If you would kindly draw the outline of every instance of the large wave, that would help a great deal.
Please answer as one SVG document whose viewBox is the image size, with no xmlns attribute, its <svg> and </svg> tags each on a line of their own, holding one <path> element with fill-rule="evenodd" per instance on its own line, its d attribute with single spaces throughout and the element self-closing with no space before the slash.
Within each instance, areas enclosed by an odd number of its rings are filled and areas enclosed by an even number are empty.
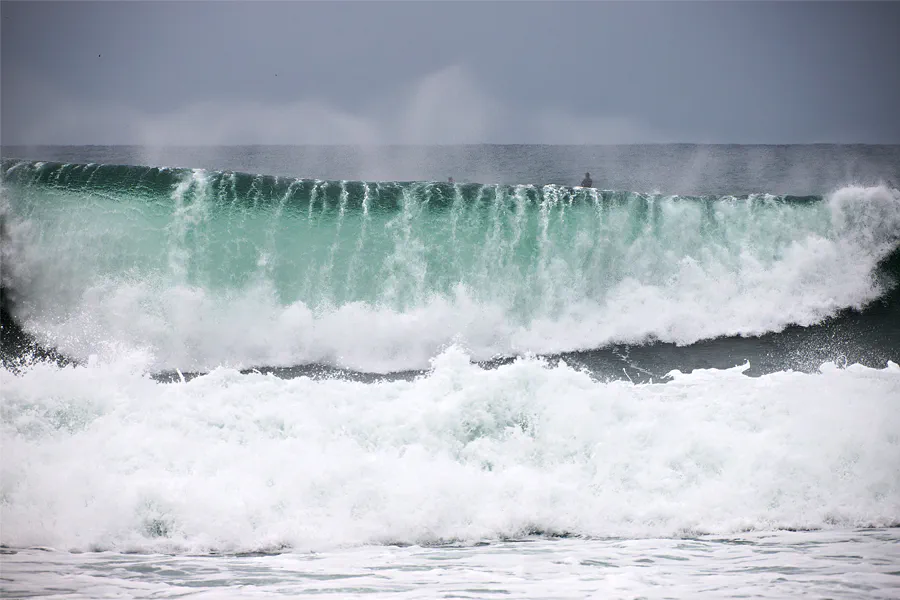
<svg viewBox="0 0 900 600">
<path fill-rule="evenodd" d="M 544 186 L 298 180 L 234 173 L 103 165 L 76 165 L 10 161 L 2 165 L 2 297 L 4 345 L 12 325 L 79 362 L 63 366 L 47 361 L 0 366 L 2 461 L 0 465 L 0 544 L 80 550 L 227 552 L 321 549 L 371 543 L 466 543 L 534 535 L 604 537 L 724 535 L 753 530 L 898 526 L 900 366 L 878 355 L 876 368 L 817 363 L 806 373 L 778 363 L 759 377 L 746 377 L 751 367 L 653 372 L 653 384 L 608 379 L 556 358 L 522 357 L 479 366 L 484 358 L 630 345 L 615 370 L 671 343 L 718 353 L 737 336 L 757 336 L 761 354 L 781 344 L 792 354 L 839 341 L 840 323 L 872 342 L 887 331 L 889 354 L 897 349 L 900 192 L 884 186 L 840 188 L 823 197 L 747 196 L 691 197 Z M 401 378 L 276 377 L 235 368 L 308 364 L 381 372 L 425 368 L 426 372 Z M 166 383 L 159 369 L 210 371 Z M 816 338 L 797 338 L 796 331 L 820 331 Z"/>
<path fill-rule="evenodd" d="M 93 356 L 140 350 L 149 355 L 152 368 L 206 370 L 219 366 L 327 364 L 375 373 L 428 367 L 428 361 L 451 343 L 461 344 L 477 360 L 528 353 L 546 354 L 655 341 L 684 345 L 724 336 L 751 336 L 819 323 L 848 309 L 860 309 L 881 297 L 896 284 L 877 267 L 896 252 L 900 233 L 900 192 L 884 186 L 841 188 L 826 196 L 747 196 L 691 197 L 548 186 L 322 181 L 196 170 L 4 160 L 2 169 L 4 226 L 2 283 L 16 321 L 43 343 L 83 362 Z"/>
</svg>

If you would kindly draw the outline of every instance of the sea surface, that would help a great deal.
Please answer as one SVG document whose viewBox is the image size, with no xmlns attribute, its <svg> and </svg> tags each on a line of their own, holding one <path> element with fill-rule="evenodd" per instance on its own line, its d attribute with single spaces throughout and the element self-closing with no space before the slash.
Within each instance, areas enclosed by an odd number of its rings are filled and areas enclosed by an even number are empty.
<svg viewBox="0 0 900 600">
<path fill-rule="evenodd" d="M 0 357 L 0 597 L 333 597 L 526 598 L 897 598 L 900 587 L 900 146 L 660 146 L 236 147 L 3 147 L 0 174 L 2 347 Z M 595 187 L 578 187 L 587 170 Z"/>
</svg>

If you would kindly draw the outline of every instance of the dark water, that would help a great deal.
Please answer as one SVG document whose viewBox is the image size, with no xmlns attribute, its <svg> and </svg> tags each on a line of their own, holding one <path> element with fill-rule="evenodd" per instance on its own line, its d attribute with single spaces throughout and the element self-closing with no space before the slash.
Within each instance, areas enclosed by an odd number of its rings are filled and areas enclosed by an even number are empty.
<svg viewBox="0 0 900 600">
<path fill-rule="evenodd" d="M 596 188 L 644 192 L 659 191 L 665 194 L 715 195 L 761 193 L 804 195 L 823 194 L 848 184 L 875 185 L 900 180 L 900 146 L 872 145 L 708 145 L 674 144 L 666 145 L 596 146 L 491 145 L 419 147 L 414 146 L 360 147 L 332 146 L 260 146 L 152 148 L 132 146 L 3 147 L 3 157 L 78 163 L 106 163 L 199 168 L 328 180 L 443 181 L 452 176 L 458 182 L 579 185 L 586 170 L 591 172 Z"/>
</svg>

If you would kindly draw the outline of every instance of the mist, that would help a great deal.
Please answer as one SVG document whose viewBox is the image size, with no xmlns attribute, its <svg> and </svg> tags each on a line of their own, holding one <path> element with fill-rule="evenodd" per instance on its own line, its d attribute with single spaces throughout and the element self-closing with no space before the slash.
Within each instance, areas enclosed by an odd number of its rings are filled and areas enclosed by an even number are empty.
<svg viewBox="0 0 900 600">
<path fill-rule="evenodd" d="M 455 65 L 435 70 L 421 78 L 369 99 L 359 110 L 344 110 L 312 95 L 285 102 L 258 100 L 201 100 L 165 112 L 152 112 L 118 104 L 80 103 L 76 98 L 66 98 L 44 82 L 28 82 L 33 91 L 27 94 L 45 105 L 37 111 L 40 117 L 20 126 L 19 138 L 31 145 L 112 145 L 135 144 L 149 147 L 191 145 L 206 146 L 247 144 L 298 145 L 448 145 L 484 143 L 528 143 L 531 139 L 549 143 L 586 143 L 605 144 L 666 142 L 671 139 L 631 116 L 583 117 L 568 112 L 561 105 L 514 111 L 480 87 L 464 66 Z"/>
<path fill-rule="evenodd" d="M 254 144 L 443 145 L 462 144 L 821 143 L 897 143 L 900 139 L 900 80 L 896 77 L 900 40 L 891 24 L 900 21 L 900 5 L 892 3 L 335 3 L 3 2 L 0 131 L 3 145 L 122 144 L 153 146 Z"/>
</svg>

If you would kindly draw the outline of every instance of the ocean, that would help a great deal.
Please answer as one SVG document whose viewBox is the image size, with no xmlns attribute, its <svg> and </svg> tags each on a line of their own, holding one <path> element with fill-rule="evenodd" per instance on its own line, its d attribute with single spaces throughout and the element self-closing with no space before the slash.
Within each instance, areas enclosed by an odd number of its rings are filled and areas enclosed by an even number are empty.
<svg viewBox="0 0 900 600">
<path fill-rule="evenodd" d="M 895 598 L 900 590 L 900 146 L 481 146 L 429 147 L 3 147 L 0 174 L 2 347 L 0 351 L 0 597 L 131 598 L 339 597 L 521 598 Z M 587 170 L 595 187 L 578 187 Z"/>
</svg>

